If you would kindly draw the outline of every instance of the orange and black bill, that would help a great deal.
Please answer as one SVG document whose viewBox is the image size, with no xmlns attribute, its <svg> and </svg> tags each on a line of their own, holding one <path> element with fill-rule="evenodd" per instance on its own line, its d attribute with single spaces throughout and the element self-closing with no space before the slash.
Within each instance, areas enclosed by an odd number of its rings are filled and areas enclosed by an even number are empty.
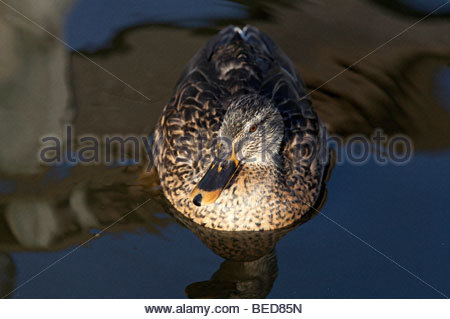
<svg viewBox="0 0 450 319">
<path fill-rule="evenodd" d="M 191 198 L 196 206 L 200 206 L 203 204 L 207 204 L 214 203 L 228 184 L 238 169 L 238 162 L 233 154 L 230 159 L 219 160 L 215 160 L 199 183 L 195 188 L 191 194 Z"/>
</svg>

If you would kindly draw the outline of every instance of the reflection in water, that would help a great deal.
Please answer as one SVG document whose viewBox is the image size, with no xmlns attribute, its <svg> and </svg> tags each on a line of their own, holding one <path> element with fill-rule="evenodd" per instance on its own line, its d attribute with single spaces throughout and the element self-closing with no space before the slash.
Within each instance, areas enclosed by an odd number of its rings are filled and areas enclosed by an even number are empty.
<svg viewBox="0 0 450 319">
<path fill-rule="evenodd" d="M 211 280 L 193 283 L 186 287 L 186 293 L 188 297 L 193 298 L 263 298 L 267 296 L 270 291 L 278 273 L 277 260 L 275 252 L 272 252 L 256 260 L 246 262 L 240 261 L 225 260 L 220 266 L 219 270 L 212 275 Z"/>
<path fill-rule="evenodd" d="M 239 25 L 252 24 L 271 35 L 294 61 L 312 94 L 313 104 L 330 132 L 348 136 L 356 133 L 371 134 L 375 128 L 381 128 L 387 133 L 405 133 L 413 139 L 416 151 L 441 151 L 450 148 L 450 118 L 446 70 L 450 62 L 450 24 L 445 15 L 425 20 L 334 80 L 321 87 L 327 80 L 413 23 L 415 15 L 424 15 L 407 9 L 406 1 L 325 1 L 320 2 L 302 1 L 293 2 L 237 1 L 247 12 L 246 18 L 216 17 L 184 29 L 175 20 L 157 24 L 149 20 L 147 25 L 123 30 L 118 33 L 111 46 L 88 57 L 152 99 L 147 100 L 89 61 L 75 54 L 70 54 L 55 40 L 4 6 L 0 5 L 0 36 L 3 42 L 0 57 L 0 92 L 2 103 L 0 114 L 0 293 L 4 295 L 22 282 L 16 282 L 16 275 L 24 265 L 19 263 L 14 265 L 8 254 L 21 251 L 25 253 L 63 250 L 80 244 L 93 237 L 92 233 L 109 226 L 149 197 L 136 182 L 141 167 L 72 166 L 44 167 L 37 165 L 36 156 L 41 134 L 59 134 L 64 123 L 73 122 L 78 136 L 85 134 L 142 134 L 152 130 L 163 106 L 170 97 L 177 78 L 190 58 L 211 34 L 231 23 Z M 184 223 L 212 250 L 227 259 L 209 281 L 189 284 L 186 290 L 190 297 L 264 297 L 269 292 L 277 273 L 275 245 L 290 229 L 272 233 L 257 233 L 253 236 L 221 234 Z M 164 236 L 165 228 L 174 221 L 157 214 L 168 208 L 155 196 L 150 203 L 127 216 L 107 231 L 126 233 L 144 227 L 148 233 Z M 72 1 L 49 1 L 31 5 L 28 0 L 19 3 L 7 1 L 57 35 L 62 33 L 63 12 Z M 427 176 L 432 167 L 418 164 L 417 169 Z M 419 213 L 432 211 L 432 204 L 424 202 Z M 411 212 L 398 210 L 395 214 L 406 220 Z M 448 245 L 447 237 L 439 233 L 439 245 Z M 42 252 L 43 264 L 48 265 L 54 261 Z M 192 280 L 205 280 L 214 270 L 205 270 L 204 277 Z M 75 118 L 71 109 L 71 95 L 76 109 Z M 41 289 L 34 289 L 30 295 L 38 297 Z M 434 232 L 430 228 L 427 239 L 434 238 Z M 413 236 L 422 227 L 415 225 Z M 387 185 L 373 185 L 382 190 Z M 344 211 L 346 207 L 329 207 Z M 440 194 L 430 186 L 432 194 Z M 107 274 L 108 269 L 101 269 L 102 274 Z M 383 228 L 375 230 L 383 234 Z M 149 265 L 135 265 L 144 268 Z"/>
<path fill-rule="evenodd" d="M 48 134 L 61 134 L 64 123 L 71 120 L 73 113 L 70 103 L 71 94 L 68 77 L 69 65 L 69 54 L 64 46 L 47 33 L 18 15 L 2 3 L 0 7 L 0 38 L 2 42 L 2 52 L 0 56 L 0 92 L 2 103 L 0 110 L 0 117 L 2 121 L 0 128 L 0 172 L 11 174 L 30 174 L 42 171 L 37 158 L 39 147 L 37 140 L 40 136 Z M 58 36 L 64 20 L 65 14 L 72 0 L 52 1 L 42 1 L 37 4 L 33 0 L 5 2 L 17 7 L 20 12 L 46 29 L 52 30 Z"/>
<path fill-rule="evenodd" d="M 11 259 L 8 255 L 0 252 L 0 295 L 3 296 L 7 294 L 14 288 L 15 280 L 15 267 L 12 260 Z"/>
</svg>

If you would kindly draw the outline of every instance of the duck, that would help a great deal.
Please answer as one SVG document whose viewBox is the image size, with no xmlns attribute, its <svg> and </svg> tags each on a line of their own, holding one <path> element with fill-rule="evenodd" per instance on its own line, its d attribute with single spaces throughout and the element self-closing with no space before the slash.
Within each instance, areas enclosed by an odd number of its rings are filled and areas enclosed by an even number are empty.
<svg viewBox="0 0 450 319">
<path fill-rule="evenodd" d="M 261 231 L 281 229 L 299 222 L 314 206 L 322 196 L 330 160 L 327 139 L 327 130 L 314 109 L 305 85 L 293 63 L 282 50 L 267 34 L 253 26 L 238 27 L 230 25 L 211 38 L 190 60 L 178 81 L 173 95 L 163 109 L 155 128 L 152 146 L 153 163 L 158 175 L 163 194 L 173 207 L 191 221 L 208 228 L 224 231 Z"/>
</svg>

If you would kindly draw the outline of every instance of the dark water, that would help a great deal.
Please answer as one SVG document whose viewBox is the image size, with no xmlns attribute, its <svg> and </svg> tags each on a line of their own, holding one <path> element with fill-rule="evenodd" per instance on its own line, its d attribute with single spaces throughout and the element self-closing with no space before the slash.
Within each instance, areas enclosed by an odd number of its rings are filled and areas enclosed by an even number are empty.
<svg viewBox="0 0 450 319">
<path fill-rule="evenodd" d="M 444 1 L 300 1 L 295 2 L 245 1 L 174 1 L 170 2 L 81 0 L 73 4 L 60 32 L 71 47 L 85 53 L 90 61 L 73 52 L 58 53 L 54 43 L 41 34 L 38 42 L 26 28 L 14 25 L 22 40 L 13 47 L 23 53 L 23 66 L 30 62 L 32 72 L 23 71 L 1 75 L 12 80 L 0 82 L 0 92 L 6 104 L 1 114 L 3 128 L 0 185 L 0 292 L 4 295 L 17 288 L 9 297 L 24 298 L 120 297 L 146 298 L 222 297 L 317 298 L 441 298 L 450 295 L 450 211 L 448 203 L 450 166 L 450 4 L 327 84 L 323 83 L 430 12 Z M 267 32 L 296 64 L 312 94 L 313 103 L 330 132 L 346 137 L 356 134 L 369 135 L 378 127 L 388 134 L 405 134 L 413 140 L 415 153 L 406 165 L 378 165 L 373 159 L 362 165 L 342 164 L 335 167 L 327 184 L 328 196 L 321 213 L 284 236 L 268 256 L 253 262 L 226 261 L 206 246 L 214 246 L 211 236 L 195 234 L 166 213 L 166 204 L 156 197 L 129 215 L 124 215 L 152 196 L 137 185 L 140 168 L 135 166 L 70 165 L 41 169 L 32 165 L 36 152 L 33 148 L 41 136 L 61 129 L 60 123 L 73 123 L 77 134 L 146 134 L 150 133 L 185 64 L 208 37 L 230 23 L 240 25 L 250 23 Z M 119 81 L 116 76 L 144 94 L 149 100 Z M 10 88 L 12 83 L 21 88 L 21 94 Z M 0 15 L 12 15 L 1 7 Z M 92 237 L 106 228 L 99 237 Z"/>
</svg>

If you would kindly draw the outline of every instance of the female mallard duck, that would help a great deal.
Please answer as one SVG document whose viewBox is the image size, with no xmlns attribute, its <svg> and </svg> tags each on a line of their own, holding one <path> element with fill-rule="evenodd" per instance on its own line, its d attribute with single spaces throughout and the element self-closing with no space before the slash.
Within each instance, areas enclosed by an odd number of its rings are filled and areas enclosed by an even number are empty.
<svg viewBox="0 0 450 319">
<path fill-rule="evenodd" d="M 291 61 L 269 37 L 254 27 L 248 26 L 243 29 L 229 26 L 210 40 L 191 60 L 178 83 L 173 97 L 164 108 L 156 127 L 152 153 L 164 194 L 176 209 L 195 222 L 210 228 L 232 231 L 247 230 L 271 230 L 285 227 L 299 220 L 315 203 L 321 192 L 328 160 L 328 153 L 326 131 L 312 107 L 304 85 Z"/>
</svg>

